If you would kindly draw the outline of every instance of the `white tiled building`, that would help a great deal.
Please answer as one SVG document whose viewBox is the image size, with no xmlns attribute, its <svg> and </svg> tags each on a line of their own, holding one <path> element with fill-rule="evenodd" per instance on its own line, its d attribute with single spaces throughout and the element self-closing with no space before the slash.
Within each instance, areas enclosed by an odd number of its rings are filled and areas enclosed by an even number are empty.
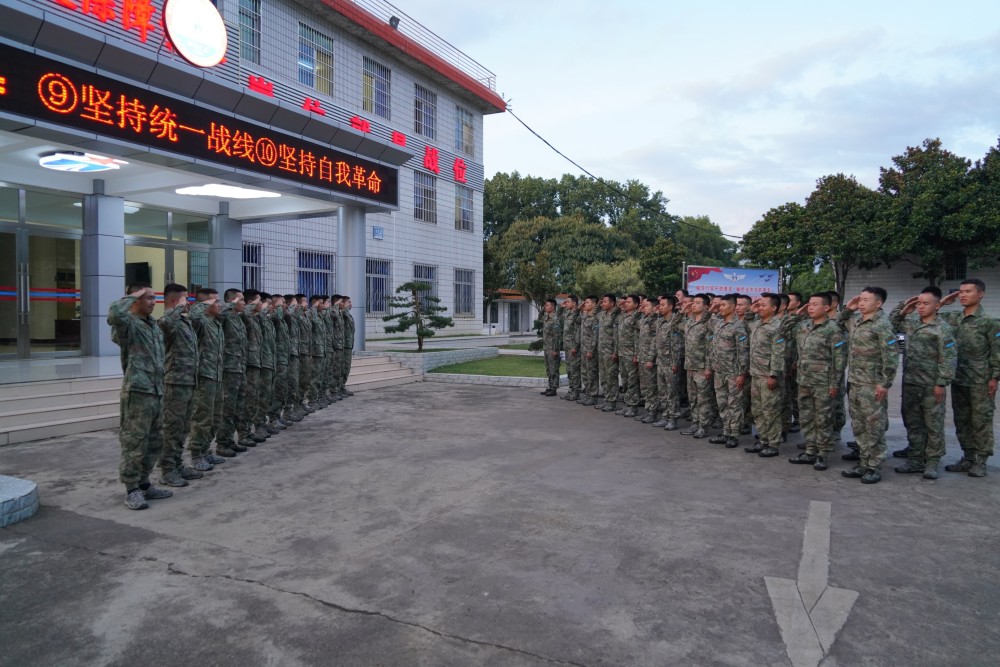
<svg viewBox="0 0 1000 667">
<path fill-rule="evenodd" d="M 887 291 L 888 299 L 884 309 L 888 312 L 899 302 L 917 294 L 929 284 L 925 279 L 912 277 L 919 270 L 914 264 L 905 260 L 893 263 L 891 267 L 881 266 L 870 270 L 852 269 L 847 278 L 844 299 L 848 299 L 859 294 L 864 287 L 869 285 L 881 287 Z M 1000 316 L 1000 266 L 982 270 L 968 269 L 964 264 L 960 266 L 950 267 L 938 285 L 946 296 L 951 290 L 957 290 L 962 281 L 967 278 L 978 278 L 986 283 L 987 289 L 981 306 L 994 316 Z M 961 307 L 956 304 L 948 308 L 956 311 Z"/>
</svg>

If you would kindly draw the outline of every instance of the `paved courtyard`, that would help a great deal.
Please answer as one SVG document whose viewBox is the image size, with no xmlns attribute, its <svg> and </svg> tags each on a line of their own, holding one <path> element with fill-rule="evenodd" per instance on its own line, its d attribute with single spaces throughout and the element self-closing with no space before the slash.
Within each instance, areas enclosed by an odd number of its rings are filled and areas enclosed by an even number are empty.
<svg viewBox="0 0 1000 667">
<path fill-rule="evenodd" d="M 140 513 L 126 510 L 117 476 L 117 438 L 111 431 L 0 448 L 0 473 L 37 481 L 42 507 L 33 518 L 0 531 L 0 665 L 52 665 L 652 665 L 996 665 L 1000 654 L 1000 473 L 992 460 L 985 480 L 945 472 L 937 482 L 885 470 L 882 483 L 869 487 L 841 478 L 839 453 L 826 473 L 785 462 L 798 451 L 791 440 L 780 458 L 762 459 L 520 389 L 422 383 L 367 392 L 314 415 Z M 889 433 L 891 449 L 904 444 L 897 417 Z M 958 455 L 952 440 L 948 460 Z"/>
</svg>

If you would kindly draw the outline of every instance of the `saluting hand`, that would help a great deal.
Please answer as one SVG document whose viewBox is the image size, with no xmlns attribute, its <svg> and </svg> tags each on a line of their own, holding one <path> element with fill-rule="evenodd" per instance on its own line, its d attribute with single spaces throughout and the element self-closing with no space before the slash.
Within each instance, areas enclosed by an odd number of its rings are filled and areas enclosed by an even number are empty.
<svg viewBox="0 0 1000 667">
<path fill-rule="evenodd" d="M 850 299 L 845 305 L 848 310 L 855 311 L 859 308 L 860 304 L 860 294 Z"/>
<path fill-rule="evenodd" d="M 959 292 L 956 291 L 949 294 L 941 299 L 938 306 L 943 306 L 948 305 L 954 302 L 959 296 Z"/>
</svg>

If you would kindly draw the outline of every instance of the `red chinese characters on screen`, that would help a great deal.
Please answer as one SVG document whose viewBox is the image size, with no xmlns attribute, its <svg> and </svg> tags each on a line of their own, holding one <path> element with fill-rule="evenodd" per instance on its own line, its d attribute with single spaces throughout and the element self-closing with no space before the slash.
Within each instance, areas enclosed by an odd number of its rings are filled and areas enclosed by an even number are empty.
<svg viewBox="0 0 1000 667">
<path fill-rule="evenodd" d="M 102 0 L 52 0 L 57 4 L 64 8 L 90 16 L 103 23 L 109 23 L 116 20 L 120 20 L 122 29 L 126 32 L 136 31 L 141 42 L 146 43 L 150 32 L 155 32 L 156 28 L 154 16 L 157 11 L 151 0 L 119 0 Z"/>
</svg>

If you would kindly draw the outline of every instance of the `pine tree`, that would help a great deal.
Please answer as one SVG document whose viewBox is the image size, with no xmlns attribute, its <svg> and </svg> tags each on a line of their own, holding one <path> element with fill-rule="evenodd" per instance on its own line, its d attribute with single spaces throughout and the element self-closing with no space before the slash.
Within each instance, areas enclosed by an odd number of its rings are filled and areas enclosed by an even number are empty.
<svg viewBox="0 0 1000 667">
<path fill-rule="evenodd" d="M 387 322 L 395 321 L 395 324 L 385 326 L 385 333 L 404 333 L 415 325 L 418 344 L 418 352 L 422 352 L 424 339 L 435 335 L 435 330 L 455 326 L 452 318 L 438 314 L 445 312 L 446 308 L 438 305 L 441 299 L 430 294 L 433 285 L 425 282 L 412 281 L 399 286 L 396 290 L 397 296 L 390 297 L 389 305 L 392 310 L 402 309 L 401 311 L 381 318 Z"/>
</svg>

